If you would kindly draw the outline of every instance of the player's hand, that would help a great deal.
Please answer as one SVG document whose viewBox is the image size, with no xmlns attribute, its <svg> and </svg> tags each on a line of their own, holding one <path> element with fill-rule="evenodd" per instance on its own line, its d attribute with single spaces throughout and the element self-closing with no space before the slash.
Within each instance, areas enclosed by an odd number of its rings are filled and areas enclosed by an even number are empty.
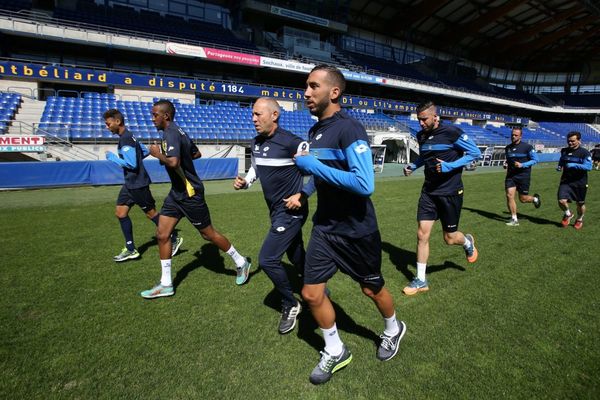
<svg viewBox="0 0 600 400">
<path fill-rule="evenodd" d="M 157 158 L 158 158 L 161 153 L 161 151 L 160 147 L 157 143 L 156 140 L 154 143 L 148 146 L 148 149 L 151 155 Z"/>
<path fill-rule="evenodd" d="M 233 186 L 235 190 L 238 190 L 247 188 L 247 183 L 243 177 L 237 176 L 234 181 Z"/>
<path fill-rule="evenodd" d="M 444 163 L 444 161 L 438 158 L 436 158 L 437 164 L 436 163 L 435 168 L 437 173 L 442 173 L 442 163 Z"/>
<path fill-rule="evenodd" d="M 516 161 L 515 160 L 514 165 L 516 168 L 522 168 L 522 164 L 520 162 Z"/>
<path fill-rule="evenodd" d="M 508 164 L 509 163 L 505 162 L 503 164 L 503 169 L 507 169 L 508 168 Z"/>
<path fill-rule="evenodd" d="M 560 165 L 556 167 L 556 171 L 560 171 L 558 172 L 562 171 L 562 165 L 561 167 Z"/>
<path fill-rule="evenodd" d="M 299 157 L 309 155 L 309 151 L 302 151 L 297 153 L 293 156 L 294 162 L 298 156 Z"/>
<path fill-rule="evenodd" d="M 306 199 L 304 195 L 303 197 L 303 193 L 297 193 L 293 195 L 292 195 L 287 198 L 282 199 L 285 203 L 285 207 L 290 210 L 296 210 L 301 208 L 302 206 L 306 201 Z"/>
<path fill-rule="evenodd" d="M 405 176 L 407 176 L 411 175 L 413 171 L 411 165 L 409 164 L 410 165 L 406 165 L 403 170 Z"/>
</svg>

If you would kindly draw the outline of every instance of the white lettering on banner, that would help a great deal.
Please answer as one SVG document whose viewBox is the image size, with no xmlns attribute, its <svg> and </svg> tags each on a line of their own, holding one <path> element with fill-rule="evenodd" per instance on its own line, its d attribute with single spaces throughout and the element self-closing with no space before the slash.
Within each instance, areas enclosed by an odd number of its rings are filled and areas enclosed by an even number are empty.
<svg viewBox="0 0 600 400">
<path fill-rule="evenodd" d="M 44 146 L 0 146 L 0 152 L 42 152 L 46 151 L 46 147 Z"/>
<path fill-rule="evenodd" d="M 43 136 L 30 135 L 20 136 L 16 136 L 2 135 L 0 138 L 0 145 L 6 146 L 11 145 L 43 145 L 45 142 L 45 137 Z"/>
</svg>

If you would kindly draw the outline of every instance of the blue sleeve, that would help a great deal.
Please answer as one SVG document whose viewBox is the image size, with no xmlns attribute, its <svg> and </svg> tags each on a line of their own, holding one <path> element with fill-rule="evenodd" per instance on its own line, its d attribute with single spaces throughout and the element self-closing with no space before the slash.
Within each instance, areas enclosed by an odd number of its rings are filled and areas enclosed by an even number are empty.
<svg viewBox="0 0 600 400">
<path fill-rule="evenodd" d="M 481 157 L 481 152 L 475 144 L 467 135 L 463 134 L 455 141 L 453 146 L 463 151 L 464 155 L 457 160 L 450 162 L 442 162 L 441 165 L 442 173 L 448 172 L 457 168 L 461 168 L 478 159 Z"/>
<path fill-rule="evenodd" d="M 140 147 L 142 151 L 142 158 L 146 158 L 150 153 L 148 148 L 144 144 L 140 142 Z"/>
<path fill-rule="evenodd" d="M 417 169 L 423 165 L 424 165 L 424 160 L 420 157 L 418 157 L 414 162 L 414 163 L 409 164 L 409 165 L 413 171 Z"/>
<path fill-rule="evenodd" d="M 532 166 L 538 163 L 538 158 L 537 154 L 534 149 L 531 149 L 529 153 L 529 156 L 530 160 L 526 162 L 522 163 L 522 168 L 527 168 Z"/>
<path fill-rule="evenodd" d="M 127 146 L 123 146 L 120 150 L 120 154 L 122 155 L 125 166 L 126 167 L 130 169 L 135 169 L 137 166 L 136 149 L 133 147 Z"/>
<path fill-rule="evenodd" d="M 593 166 L 591 156 L 587 156 L 583 161 L 583 163 L 568 163 L 567 162 L 566 167 L 570 169 L 577 169 L 591 171 Z"/>
<path fill-rule="evenodd" d="M 127 167 L 127 166 L 124 160 L 119 157 L 115 154 L 111 152 L 107 152 L 106 154 L 106 158 L 107 160 L 112 162 L 123 168 Z"/>
<path fill-rule="evenodd" d="M 330 167 L 322 163 L 311 154 L 304 156 L 300 156 L 296 157 L 296 164 L 303 172 L 311 174 L 320 178 L 332 185 L 344 190 L 363 196 L 369 196 L 374 190 L 374 176 L 371 151 L 367 142 L 363 140 L 358 140 L 343 150 L 349 167 L 349 171 L 345 171 Z"/>
<path fill-rule="evenodd" d="M 303 186 L 301 190 L 305 195 L 306 193 L 306 197 L 309 197 L 315 192 L 316 188 L 314 181 L 314 176 L 311 175 L 309 179 Z"/>
</svg>

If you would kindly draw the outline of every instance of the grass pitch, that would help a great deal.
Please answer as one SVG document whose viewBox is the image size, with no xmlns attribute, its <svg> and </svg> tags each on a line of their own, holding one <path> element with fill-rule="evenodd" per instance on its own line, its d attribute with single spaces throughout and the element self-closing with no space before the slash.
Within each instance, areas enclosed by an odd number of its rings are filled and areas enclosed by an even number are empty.
<svg viewBox="0 0 600 400">
<path fill-rule="evenodd" d="M 550 398 L 597 399 L 600 395 L 600 276 L 598 272 L 600 221 L 600 172 L 591 171 L 584 229 L 559 228 L 561 213 L 555 201 L 559 175 L 549 166 L 534 167 L 531 190 L 542 195 L 542 208 L 518 204 L 521 226 L 507 228 L 502 169 L 464 173 L 465 197 L 460 230 L 474 234 L 480 255 L 476 265 L 467 265 L 462 248 L 445 246 L 438 223 L 433 231 L 428 272 L 430 291 L 410 298 L 400 294 L 415 272 L 416 206 L 423 176 L 379 178 L 373 195 L 383 240 L 383 271 L 389 289 L 395 297 L 398 316 L 409 326 L 397 357 L 383 364 L 374 357 L 383 322 L 373 306 L 350 278 L 338 273 L 330 283 L 342 338 L 354 354 L 354 361 L 323 386 L 311 386 L 307 377 L 317 361 L 324 342 L 308 310 L 303 312 L 296 330 L 285 336 L 278 335 L 279 299 L 266 275 L 254 265 L 248 285 L 236 287 L 233 261 L 202 240 L 185 219 L 178 227 L 185 240 L 181 253 L 172 260 L 176 294 L 173 298 L 145 300 L 137 294 L 157 282 L 161 274 L 153 226 L 136 207 L 130 212 L 141 259 L 116 265 L 111 259 L 124 245 L 114 211 L 118 187 L 73 188 L 0 193 L 0 209 L 2 261 L 0 311 L 0 397 L 22 399 L 156 398 L 179 399 L 237 399 Z M 242 253 L 255 259 L 270 222 L 260 188 L 234 193 L 229 182 L 206 182 L 207 198 L 214 224 Z M 160 206 L 169 188 L 166 184 L 151 187 Z M 297 291 L 301 285 L 288 264 Z M 311 224 L 304 229 L 307 243 Z"/>
</svg>

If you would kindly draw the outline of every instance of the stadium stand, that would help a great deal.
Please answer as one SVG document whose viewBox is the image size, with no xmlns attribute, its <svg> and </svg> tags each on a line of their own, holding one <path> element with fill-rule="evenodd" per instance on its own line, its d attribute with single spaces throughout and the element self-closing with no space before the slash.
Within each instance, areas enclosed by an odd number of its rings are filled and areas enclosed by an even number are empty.
<svg viewBox="0 0 600 400">
<path fill-rule="evenodd" d="M 21 94 L 12 93 L 0 92 L 0 134 L 3 134 L 7 132 L 9 124 L 14 118 L 16 112 L 20 104 L 21 100 Z"/>
<path fill-rule="evenodd" d="M 228 46 L 252 50 L 256 50 L 256 46 L 249 42 L 238 38 L 229 30 L 219 25 L 196 20 L 185 20 L 182 16 L 169 15 L 163 16 L 156 12 L 145 10 L 137 10 L 123 5 L 103 6 L 98 5 L 91 1 L 78 1 L 76 11 L 63 8 L 56 8 L 53 14 L 55 18 L 62 20 L 75 21 L 93 25 L 103 26 L 131 31 L 176 38 L 186 39 L 199 42 L 218 43 L 222 46 Z"/>
</svg>

